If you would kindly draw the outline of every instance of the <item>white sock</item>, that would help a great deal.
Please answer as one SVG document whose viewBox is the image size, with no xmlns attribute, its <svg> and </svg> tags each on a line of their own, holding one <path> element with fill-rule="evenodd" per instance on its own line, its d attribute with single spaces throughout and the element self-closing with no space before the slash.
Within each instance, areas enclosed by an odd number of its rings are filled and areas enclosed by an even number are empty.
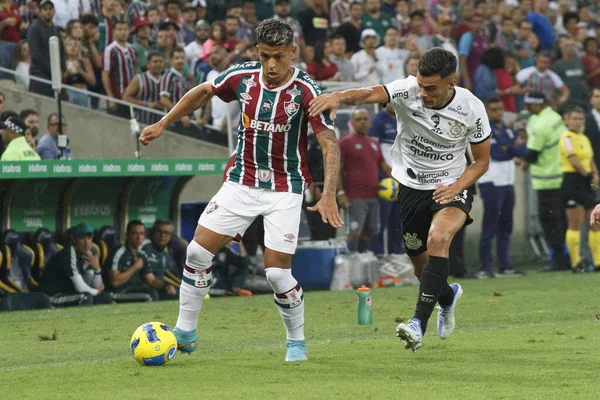
<svg viewBox="0 0 600 400">
<path fill-rule="evenodd" d="M 192 240 L 187 249 L 187 255 L 186 264 L 184 268 L 180 292 L 180 307 L 179 316 L 175 327 L 185 331 L 195 330 L 197 327 L 199 315 L 204 297 L 208 293 L 212 280 L 212 260 L 214 256 L 196 242 Z"/>
<path fill-rule="evenodd" d="M 300 341 L 305 339 L 304 334 L 304 309 L 303 292 L 301 287 L 291 273 L 291 269 L 271 268 L 266 268 L 266 277 L 274 291 L 274 300 L 286 329 L 286 336 L 288 340 Z"/>
</svg>

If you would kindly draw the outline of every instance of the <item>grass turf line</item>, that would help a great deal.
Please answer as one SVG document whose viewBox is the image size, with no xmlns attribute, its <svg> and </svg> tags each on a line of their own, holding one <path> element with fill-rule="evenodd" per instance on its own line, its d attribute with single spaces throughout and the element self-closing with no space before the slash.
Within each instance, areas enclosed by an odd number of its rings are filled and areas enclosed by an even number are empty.
<svg viewBox="0 0 600 400">
<path fill-rule="evenodd" d="M 460 282 L 466 290 L 457 310 L 457 327 L 451 339 L 442 342 L 436 335 L 435 311 L 421 349 L 414 354 L 406 350 L 395 336 L 395 318 L 412 316 L 418 287 L 373 289 L 374 325 L 358 327 L 355 292 L 306 292 L 306 333 L 308 341 L 309 362 L 285 364 L 284 330 L 271 296 L 244 298 L 211 299 L 204 302 L 199 329 L 199 348 L 191 357 L 178 353 L 171 365 L 163 367 L 141 367 L 129 356 L 129 339 L 135 328 L 145 322 L 157 320 L 173 326 L 177 316 L 178 302 L 163 302 L 6 313 L 0 314 L 2 353 L 0 357 L 0 398 L 5 399 L 43 398 L 78 399 L 163 399 L 167 397 L 275 399 L 287 398 L 306 399 L 397 398 L 403 394 L 424 399 L 597 399 L 600 391 L 597 374 L 600 357 L 598 289 L 600 274 L 577 275 L 567 273 L 531 274 L 524 278 Z M 55 327 L 57 331 L 57 341 L 40 341 L 38 335 L 50 335 Z"/>
</svg>

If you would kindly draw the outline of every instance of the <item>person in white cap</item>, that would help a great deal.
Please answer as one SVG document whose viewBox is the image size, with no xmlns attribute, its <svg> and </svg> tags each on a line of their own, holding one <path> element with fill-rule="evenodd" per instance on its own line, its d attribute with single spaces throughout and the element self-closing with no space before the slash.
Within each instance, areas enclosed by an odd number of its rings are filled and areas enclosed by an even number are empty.
<svg viewBox="0 0 600 400">
<path fill-rule="evenodd" d="M 381 81 L 380 73 L 377 68 L 377 57 L 375 51 L 380 39 L 378 34 L 372 29 L 366 29 L 362 32 L 360 44 L 363 49 L 352 56 L 351 61 L 354 67 L 354 79 L 362 84 L 370 86 L 379 84 Z"/>
</svg>

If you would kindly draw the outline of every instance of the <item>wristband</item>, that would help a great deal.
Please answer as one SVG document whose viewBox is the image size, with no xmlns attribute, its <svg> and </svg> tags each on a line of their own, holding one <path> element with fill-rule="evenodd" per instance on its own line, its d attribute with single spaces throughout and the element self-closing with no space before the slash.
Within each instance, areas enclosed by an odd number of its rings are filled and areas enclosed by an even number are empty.
<svg viewBox="0 0 600 400">
<path fill-rule="evenodd" d="M 344 190 L 340 190 L 337 192 L 337 196 L 340 196 L 345 194 L 345 191 Z"/>
</svg>

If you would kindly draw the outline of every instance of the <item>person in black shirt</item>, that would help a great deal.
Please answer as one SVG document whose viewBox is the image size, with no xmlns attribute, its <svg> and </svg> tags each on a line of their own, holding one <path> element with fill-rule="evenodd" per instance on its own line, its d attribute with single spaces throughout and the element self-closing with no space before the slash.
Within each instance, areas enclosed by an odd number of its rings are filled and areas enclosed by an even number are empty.
<svg viewBox="0 0 600 400">
<path fill-rule="evenodd" d="M 350 4 L 350 17 L 348 22 L 342 24 L 338 29 L 337 34 L 343 36 L 346 41 L 347 52 L 352 54 L 362 50 L 360 44 L 362 28 L 361 27 L 361 17 L 363 13 L 363 3 L 355 1 Z"/>
<path fill-rule="evenodd" d="M 318 42 L 322 42 L 326 39 L 329 26 L 328 14 L 327 13 L 327 0 L 313 0 L 312 6 L 299 13 L 297 18 L 302 28 L 306 45 L 314 46 Z"/>
</svg>

